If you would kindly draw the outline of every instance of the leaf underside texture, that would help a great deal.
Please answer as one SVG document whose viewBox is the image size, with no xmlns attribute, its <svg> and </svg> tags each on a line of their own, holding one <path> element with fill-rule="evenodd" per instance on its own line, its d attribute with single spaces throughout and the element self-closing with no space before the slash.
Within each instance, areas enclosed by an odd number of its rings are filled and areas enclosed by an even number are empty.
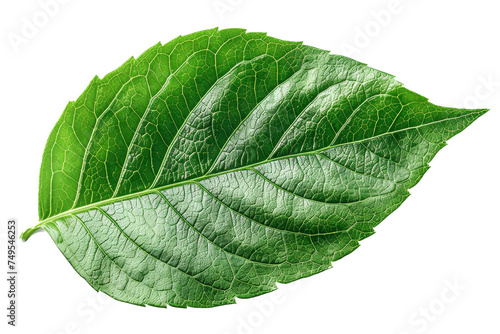
<svg viewBox="0 0 500 334">
<path fill-rule="evenodd" d="M 39 185 L 39 225 L 23 233 L 24 240 L 41 227 L 46 230 L 75 270 L 94 288 L 122 301 L 139 305 L 209 307 L 234 303 L 236 298 L 253 297 L 276 289 L 276 283 L 287 283 L 331 268 L 331 263 L 357 249 L 359 241 L 374 233 L 374 228 L 409 196 L 408 189 L 414 186 L 429 168 L 428 163 L 450 138 L 460 132 L 486 111 L 445 108 L 430 104 L 427 99 L 406 89 L 391 76 L 351 59 L 298 43 L 279 40 L 262 33 L 248 33 L 240 29 L 212 29 L 177 38 L 164 45 L 157 44 L 136 59 L 132 58 L 102 79 L 95 77 L 77 101 L 69 103 L 50 135 L 44 152 Z"/>
</svg>

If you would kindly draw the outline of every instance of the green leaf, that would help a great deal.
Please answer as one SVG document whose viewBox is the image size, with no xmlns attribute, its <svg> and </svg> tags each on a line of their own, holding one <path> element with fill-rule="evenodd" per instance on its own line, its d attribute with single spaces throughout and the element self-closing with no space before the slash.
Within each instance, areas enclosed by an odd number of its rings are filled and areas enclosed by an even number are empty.
<svg viewBox="0 0 500 334">
<path fill-rule="evenodd" d="M 93 287 L 119 300 L 139 305 L 208 307 L 234 303 L 236 298 L 253 297 L 276 289 L 276 282 L 286 283 L 321 272 L 358 247 L 358 242 L 374 233 L 374 228 L 409 196 L 408 189 L 414 186 L 429 168 L 428 163 L 450 138 L 461 131 L 486 111 L 445 108 L 431 104 L 423 97 L 406 89 L 391 76 L 348 58 L 307 46 L 237 29 L 220 30 L 214 29 L 179 37 L 164 45 L 158 44 L 136 59 L 132 58 L 102 79 L 96 77 L 77 100 L 69 103 L 50 135 L 44 152 L 40 175 L 39 202 L 40 224 L 22 234 L 24 240 L 41 227 L 46 230 L 73 267 Z"/>
</svg>

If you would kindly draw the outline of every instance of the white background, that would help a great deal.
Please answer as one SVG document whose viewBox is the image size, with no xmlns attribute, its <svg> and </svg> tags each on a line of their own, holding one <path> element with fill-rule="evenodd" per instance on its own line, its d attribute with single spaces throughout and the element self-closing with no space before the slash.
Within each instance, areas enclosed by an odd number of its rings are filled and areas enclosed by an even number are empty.
<svg viewBox="0 0 500 334">
<path fill-rule="evenodd" d="M 419 184 L 411 190 L 412 196 L 377 228 L 375 235 L 363 241 L 357 251 L 334 264 L 333 269 L 289 285 L 280 285 L 279 291 L 232 305 L 210 309 L 143 308 L 100 297 L 70 266 L 46 233 L 35 234 L 27 243 L 19 243 L 19 293 L 18 328 L 6 326 L 6 284 L 3 278 L 0 285 L 0 326 L 10 333 L 273 333 L 411 334 L 416 333 L 500 333 L 500 293 L 499 149 L 500 91 L 499 5 L 497 1 L 409 0 L 392 1 L 388 0 L 338 1 L 259 1 L 251 0 L 165 1 L 126 1 L 68 0 L 44 23 L 41 3 L 35 0 L 5 1 L 0 6 L 1 35 L 0 118 L 0 171 L 1 271 L 5 273 L 5 226 L 7 218 L 16 217 L 22 230 L 37 224 L 37 194 L 38 172 L 45 141 L 68 101 L 77 99 L 95 74 L 101 77 L 113 70 L 131 56 L 137 56 L 159 41 L 164 43 L 180 35 L 214 27 L 240 27 L 288 40 L 301 40 L 307 44 L 352 57 L 373 67 L 393 74 L 410 89 L 430 98 L 431 102 L 451 107 L 472 106 L 491 108 L 489 112 L 452 140 L 432 161 L 432 167 Z M 22 36 L 26 21 L 39 24 L 38 31 L 16 46 L 9 39 Z M 459 291 L 446 290 L 450 284 L 460 284 Z"/>
</svg>

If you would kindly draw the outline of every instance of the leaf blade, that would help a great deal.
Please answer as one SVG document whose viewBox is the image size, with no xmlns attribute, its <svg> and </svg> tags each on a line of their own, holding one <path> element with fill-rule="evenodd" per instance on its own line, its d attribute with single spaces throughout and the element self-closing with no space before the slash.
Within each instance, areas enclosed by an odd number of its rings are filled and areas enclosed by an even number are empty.
<svg viewBox="0 0 500 334">
<path fill-rule="evenodd" d="M 74 268 L 93 287 L 121 300 L 139 305 L 208 307 L 234 303 L 236 298 L 247 298 L 274 290 L 277 282 L 286 283 L 329 269 L 332 262 L 350 253 L 359 246 L 359 241 L 374 233 L 373 228 L 403 202 L 428 168 L 428 163 L 450 138 L 464 129 L 485 111 L 437 107 L 421 96 L 407 90 L 391 76 L 350 59 L 305 46 L 239 30 L 210 30 L 178 38 L 166 44 L 153 47 L 136 60 L 132 59 L 101 80 L 95 79 L 77 101 L 69 104 L 49 138 L 41 169 L 39 205 L 41 224 Z M 25 240 L 35 231 L 36 227 L 21 235 Z"/>
</svg>

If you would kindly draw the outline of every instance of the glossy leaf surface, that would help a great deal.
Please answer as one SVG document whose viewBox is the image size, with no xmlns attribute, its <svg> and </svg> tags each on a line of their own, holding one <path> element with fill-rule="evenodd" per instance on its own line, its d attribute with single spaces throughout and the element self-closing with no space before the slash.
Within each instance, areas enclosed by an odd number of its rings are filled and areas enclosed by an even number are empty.
<svg viewBox="0 0 500 334">
<path fill-rule="evenodd" d="M 237 29 L 219 30 L 215 29 L 179 37 L 164 45 L 158 44 L 101 79 L 95 78 L 77 101 L 69 103 L 48 139 L 40 172 L 39 213 L 41 224 L 22 234 L 25 240 L 41 226 L 45 229 L 74 268 L 93 287 L 119 300 L 141 305 L 211 307 L 235 302 L 235 297 L 247 298 L 274 290 L 277 282 L 286 283 L 318 273 L 331 267 L 331 263 L 356 249 L 360 240 L 374 233 L 373 228 L 398 207 L 427 170 L 429 162 L 450 138 L 464 129 L 485 111 L 445 108 L 431 104 L 423 97 L 406 89 L 391 76 L 348 58 L 307 46 Z"/>
</svg>

